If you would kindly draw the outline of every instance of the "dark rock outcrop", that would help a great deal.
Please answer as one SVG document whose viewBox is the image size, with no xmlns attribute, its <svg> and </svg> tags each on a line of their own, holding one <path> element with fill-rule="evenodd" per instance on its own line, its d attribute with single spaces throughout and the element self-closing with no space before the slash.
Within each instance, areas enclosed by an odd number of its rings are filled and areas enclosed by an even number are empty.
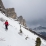
<svg viewBox="0 0 46 46">
<path fill-rule="evenodd" d="M 25 18 L 24 20 L 22 16 L 20 16 L 19 15 L 18 20 L 20 23 L 21 24 L 26 27 L 26 23 Z"/>
<path fill-rule="evenodd" d="M 7 15 L 7 16 L 12 18 L 15 19 L 17 18 L 17 14 L 15 12 L 14 8 L 8 8 L 6 9 Z"/>
<path fill-rule="evenodd" d="M 3 4 L 2 0 L 0 0 L 0 11 L 4 13 L 5 13 L 5 8 Z"/>
</svg>

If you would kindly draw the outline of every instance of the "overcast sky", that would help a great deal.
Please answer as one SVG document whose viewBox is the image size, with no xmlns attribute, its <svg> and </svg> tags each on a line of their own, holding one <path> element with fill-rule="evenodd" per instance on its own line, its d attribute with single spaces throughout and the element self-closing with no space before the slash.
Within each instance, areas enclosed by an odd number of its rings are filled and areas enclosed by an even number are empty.
<svg viewBox="0 0 46 46">
<path fill-rule="evenodd" d="M 14 7 L 16 12 L 18 16 L 22 15 L 24 18 L 25 19 L 27 20 L 25 21 L 30 21 L 30 22 L 35 20 L 42 19 L 46 18 L 46 0 L 2 0 L 4 4 L 5 8 Z"/>
</svg>

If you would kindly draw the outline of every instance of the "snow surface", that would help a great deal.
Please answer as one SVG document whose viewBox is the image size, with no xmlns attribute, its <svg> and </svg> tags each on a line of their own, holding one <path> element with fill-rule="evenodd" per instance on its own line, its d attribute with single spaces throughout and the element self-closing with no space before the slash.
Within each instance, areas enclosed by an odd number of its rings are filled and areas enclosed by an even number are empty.
<svg viewBox="0 0 46 46">
<path fill-rule="evenodd" d="M 22 35 L 18 34 L 20 29 L 20 25 L 18 21 L 14 21 L 14 19 L 9 18 L 5 16 L 6 15 L 0 12 L 0 18 L 3 18 L 4 20 L 8 20 L 9 23 L 8 30 L 5 30 L 5 26 L 4 23 L 5 21 L 2 22 L 0 19 L 0 46 L 35 46 L 35 42 L 37 37 L 40 37 L 36 35 L 24 28 L 23 29 L 23 25 L 21 28 L 23 33 Z M 41 38 L 42 43 L 41 46 L 46 46 L 46 41 Z M 26 41 L 25 39 L 28 35 L 28 39 Z"/>
</svg>

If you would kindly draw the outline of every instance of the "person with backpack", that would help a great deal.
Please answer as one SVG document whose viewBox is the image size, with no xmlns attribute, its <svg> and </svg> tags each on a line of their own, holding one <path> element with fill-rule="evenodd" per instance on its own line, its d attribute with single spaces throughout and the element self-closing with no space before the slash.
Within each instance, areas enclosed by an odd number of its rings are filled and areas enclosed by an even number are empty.
<svg viewBox="0 0 46 46">
<path fill-rule="evenodd" d="M 9 24 L 7 20 L 6 20 L 4 24 L 5 24 L 5 29 L 8 30 L 8 26 Z"/>
</svg>

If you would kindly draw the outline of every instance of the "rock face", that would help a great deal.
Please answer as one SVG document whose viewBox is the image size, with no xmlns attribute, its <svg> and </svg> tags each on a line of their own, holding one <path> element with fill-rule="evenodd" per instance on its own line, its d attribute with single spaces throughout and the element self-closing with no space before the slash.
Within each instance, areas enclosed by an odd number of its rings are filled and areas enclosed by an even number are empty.
<svg viewBox="0 0 46 46">
<path fill-rule="evenodd" d="M 12 18 L 15 19 L 17 18 L 17 14 L 15 12 L 14 8 L 8 8 L 6 9 L 7 15 L 7 16 Z"/>
<path fill-rule="evenodd" d="M 0 0 L 0 11 L 6 14 L 8 18 L 9 17 L 12 17 L 10 18 L 16 19 L 17 18 L 17 14 L 15 12 L 14 8 L 8 8 L 6 9 L 3 4 L 2 0 Z"/>
<path fill-rule="evenodd" d="M 5 13 L 5 8 L 3 4 L 2 0 L 0 0 L 0 11 L 4 13 Z"/>
<path fill-rule="evenodd" d="M 22 16 L 20 16 L 19 15 L 18 20 L 20 23 L 21 24 L 26 27 L 26 23 L 25 18 L 24 20 Z"/>
</svg>

